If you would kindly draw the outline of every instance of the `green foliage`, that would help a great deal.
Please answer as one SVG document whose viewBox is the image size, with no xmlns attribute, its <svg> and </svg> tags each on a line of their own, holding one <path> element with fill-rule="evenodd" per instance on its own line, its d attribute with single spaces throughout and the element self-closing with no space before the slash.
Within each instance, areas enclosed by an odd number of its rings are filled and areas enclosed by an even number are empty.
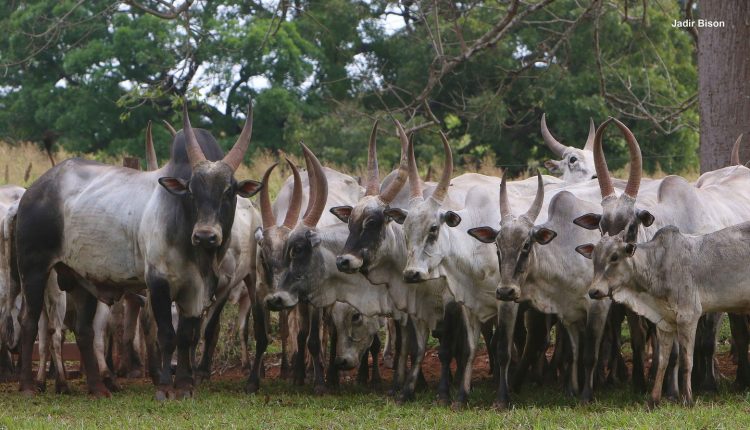
<svg viewBox="0 0 750 430">
<path fill-rule="evenodd" d="M 326 161 L 355 168 L 362 165 L 372 120 L 381 118 L 380 149 L 386 166 L 398 160 L 398 143 L 393 137 L 390 112 L 413 128 L 430 118 L 418 105 L 416 118 L 403 109 L 424 89 L 438 49 L 431 42 L 438 34 L 446 57 L 456 57 L 507 15 L 507 2 L 442 3 L 436 12 L 432 2 L 405 5 L 391 1 L 247 2 L 231 0 L 194 3 L 190 11 L 190 34 L 186 34 L 184 16 L 168 21 L 127 5 L 106 1 L 28 0 L 0 4 L 0 64 L 4 73 L 0 91 L 0 139 L 39 141 L 51 133 L 59 136 L 58 142 L 68 151 L 142 154 L 143 131 L 148 120 L 180 123 L 179 107 L 183 98 L 193 99 L 194 124 L 209 129 L 228 147 L 239 132 L 248 98 L 255 104 L 254 150 L 269 149 L 298 153 L 297 142 L 304 138 Z M 539 134 L 539 119 L 545 111 L 553 134 L 564 143 L 581 147 L 587 135 L 589 116 L 599 123 L 612 115 L 624 121 L 640 140 L 646 169 L 661 168 L 668 172 L 690 169 L 697 164 L 697 111 L 688 101 L 696 96 L 697 76 L 694 48 L 688 35 L 669 24 L 680 14 L 679 2 L 662 2 L 647 9 L 644 21 L 640 2 L 631 2 L 627 19 L 615 3 L 605 4 L 598 19 L 599 63 L 596 46 L 597 11 L 586 2 L 559 0 L 532 14 L 498 41 L 443 76 L 428 98 L 431 110 L 449 134 L 459 162 L 471 163 L 495 153 L 499 164 L 516 168 L 551 157 Z M 417 154 L 425 163 L 440 155 L 438 138 L 428 128 L 417 133 Z M 625 143 L 616 133 L 608 133 L 605 146 L 613 169 L 627 162 Z M 159 9 L 158 2 L 145 0 L 144 5 Z M 384 27 L 384 18 L 402 15 Z M 168 136 L 157 126 L 158 140 Z M 167 157 L 165 145 L 161 145 L 159 157 Z"/>
</svg>

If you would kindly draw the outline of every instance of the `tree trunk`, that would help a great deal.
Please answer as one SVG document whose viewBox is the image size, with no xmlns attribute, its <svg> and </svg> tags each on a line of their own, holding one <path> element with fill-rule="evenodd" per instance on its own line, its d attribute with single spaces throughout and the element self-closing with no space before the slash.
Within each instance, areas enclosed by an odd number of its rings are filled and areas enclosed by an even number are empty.
<svg viewBox="0 0 750 430">
<path fill-rule="evenodd" d="M 740 161 L 744 163 L 750 160 L 750 1 L 742 0 L 699 0 L 699 18 L 708 21 L 724 22 L 724 27 L 698 27 L 697 18 L 695 24 L 698 29 L 699 100 L 700 106 L 700 161 L 701 172 L 717 169 L 728 165 L 733 144 L 740 133 L 745 133 L 740 152 Z"/>
</svg>

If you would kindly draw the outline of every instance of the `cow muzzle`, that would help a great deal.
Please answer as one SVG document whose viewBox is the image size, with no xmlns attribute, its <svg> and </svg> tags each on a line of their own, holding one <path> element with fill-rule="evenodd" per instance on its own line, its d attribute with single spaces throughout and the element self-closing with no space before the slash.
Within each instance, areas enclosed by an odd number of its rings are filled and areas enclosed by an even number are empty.
<svg viewBox="0 0 750 430">
<path fill-rule="evenodd" d="M 276 292 L 265 297 L 265 303 L 267 308 L 273 311 L 279 311 L 291 308 L 295 306 L 300 301 L 297 297 L 290 294 L 286 292 Z"/>
<path fill-rule="evenodd" d="M 592 299 L 598 300 L 606 298 L 608 295 L 606 292 L 601 289 L 597 288 L 594 288 L 589 290 L 589 297 Z"/>
<path fill-rule="evenodd" d="M 192 239 L 192 244 L 195 246 L 199 246 L 206 249 L 214 249 L 219 247 L 222 242 L 222 234 L 220 230 L 214 227 L 198 227 L 193 230 Z"/>
<path fill-rule="evenodd" d="M 350 357 L 337 356 L 334 361 L 334 364 L 338 370 L 349 370 L 354 369 L 357 365 L 356 361 Z"/>
<path fill-rule="evenodd" d="M 403 276 L 404 280 L 408 283 L 416 283 L 423 282 L 428 279 L 428 274 L 424 271 L 418 269 L 406 268 L 403 272 Z"/>
<path fill-rule="evenodd" d="M 496 289 L 496 299 L 503 301 L 517 301 L 520 297 L 520 292 L 518 288 L 513 286 L 509 287 L 501 286 Z"/>
<path fill-rule="evenodd" d="M 346 273 L 351 274 L 355 273 L 361 269 L 363 265 L 363 259 L 355 256 L 351 254 L 345 254 L 337 257 L 336 261 L 336 265 L 339 271 Z"/>
</svg>

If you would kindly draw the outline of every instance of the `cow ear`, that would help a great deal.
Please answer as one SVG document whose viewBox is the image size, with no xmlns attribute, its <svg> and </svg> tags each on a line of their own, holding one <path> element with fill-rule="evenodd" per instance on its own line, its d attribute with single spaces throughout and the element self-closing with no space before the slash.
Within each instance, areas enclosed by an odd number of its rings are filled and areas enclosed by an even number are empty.
<svg viewBox="0 0 750 430">
<path fill-rule="evenodd" d="M 343 222 L 348 224 L 351 213 L 353 209 L 351 206 L 338 206 L 330 208 L 330 212 Z"/>
<path fill-rule="evenodd" d="M 398 208 L 388 208 L 384 210 L 384 215 L 399 224 L 403 224 L 408 214 L 408 211 Z"/>
<path fill-rule="evenodd" d="M 589 243 L 589 244 L 580 245 L 574 249 L 580 254 L 586 258 L 591 259 L 594 248 L 594 244 Z"/>
<path fill-rule="evenodd" d="M 469 235 L 483 243 L 493 243 L 500 232 L 488 226 L 483 226 L 469 229 L 468 232 Z"/>
<path fill-rule="evenodd" d="M 536 227 L 533 233 L 533 237 L 536 242 L 542 245 L 546 245 L 547 244 L 554 239 L 558 235 L 555 231 L 542 227 Z"/>
<path fill-rule="evenodd" d="M 443 221 L 450 227 L 455 227 L 460 224 L 461 220 L 461 216 L 456 213 L 452 211 L 448 211 L 443 214 Z"/>
<path fill-rule="evenodd" d="M 625 242 L 632 243 L 636 242 L 638 232 L 638 228 L 639 224 L 635 222 L 631 222 L 627 227 L 626 231 L 625 232 Z"/>
<path fill-rule="evenodd" d="M 648 227 L 652 225 L 655 219 L 654 217 L 649 211 L 645 210 L 638 210 L 637 212 L 637 216 L 641 223 L 642 224 L 646 227 Z"/>
<path fill-rule="evenodd" d="M 321 240 L 319 236 L 316 232 L 312 230 L 308 230 L 305 234 L 306 237 L 309 242 L 313 248 L 318 246 L 321 242 Z"/>
<path fill-rule="evenodd" d="M 188 182 L 178 178 L 170 177 L 162 177 L 158 179 L 159 184 L 163 186 L 168 192 L 174 195 L 180 196 L 185 195 L 189 193 Z"/>
<path fill-rule="evenodd" d="M 595 230 L 599 228 L 599 224 L 602 216 L 600 214 L 588 213 L 577 218 L 573 221 L 576 225 L 584 228 L 590 230 Z"/>
<path fill-rule="evenodd" d="M 243 180 L 237 184 L 236 189 L 238 195 L 245 198 L 249 198 L 251 197 L 261 190 L 264 185 L 260 182 L 252 180 Z"/>
<path fill-rule="evenodd" d="M 638 246 L 634 243 L 627 243 L 625 246 L 624 250 L 627 255 L 632 257 L 637 247 Z"/>
<path fill-rule="evenodd" d="M 560 162 L 556 160 L 548 160 L 544 162 L 544 166 L 551 172 L 549 173 L 558 173 L 560 170 L 559 166 Z"/>
</svg>

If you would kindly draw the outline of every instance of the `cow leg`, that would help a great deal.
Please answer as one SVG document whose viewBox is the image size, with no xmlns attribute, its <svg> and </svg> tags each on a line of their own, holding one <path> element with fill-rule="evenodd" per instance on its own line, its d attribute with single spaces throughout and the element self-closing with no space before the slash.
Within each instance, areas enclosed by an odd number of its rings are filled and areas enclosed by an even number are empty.
<svg viewBox="0 0 750 430">
<path fill-rule="evenodd" d="M 329 363 L 327 371 L 326 382 L 329 387 L 338 387 L 340 378 L 338 366 L 335 365 L 336 351 L 336 347 L 338 336 L 335 325 L 331 322 L 329 325 Z M 360 365 L 358 376 L 358 381 L 361 376 L 362 366 Z M 365 353 L 364 360 L 366 361 L 367 357 L 367 353 Z M 365 377 L 365 383 L 366 381 L 366 375 Z"/>
<path fill-rule="evenodd" d="M 46 308 L 41 313 L 39 321 L 38 340 L 38 353 L 39 357 L 36 380 L 36 387 L 39 392 L 46 392 L 47 365 L 49 358 L 50 349 L 49 334 L 49 324 Z"/>
<path fill-rule="evenodd" d="M 172 320 L 171 307 L 171 301 L 168 282 L 162 279 L 154 279 L 149 282 L 150 299 L 153 316 L 156 324 L 160 356 L 160 367 L 158 371 L 158 382 L 157 386 L 156 399 L 161 401 L 174 396 L 171 363 L 172 357 L 176 347 L 176 335 Z"/>
<path fill-rule="evenodd" d="M 644 369 L 646 339 L 646 335 L 641 324 L 640 317 L 628 310 L 626 314 L 629 326 L 631 339 L 632 359 L 633 364 L 632 377 L 633 386 L 636 391 L 641 392 L 646 390 L 646 383 Z M 654 358 L 657 358 L 655 353 Z"/>
<path fill-rule="evenodd" d="M 679 345 L 680 367 L 680 394 L 681 402 L 686 406 L 693 406 L 692 383 L 692 376 L 694 353 L 696 327 L 698 323 L 698 318 L 695 322 L 691 322 L 680 327 L 677 334 L 677 340 Z M 707 364 L 713 369 L 713 359 L 711 358 Z M 715 319 L 712 314 L 709 314 L 709 318 Z"/>
<path fill-rule="evenodd" d="M 381 347 L 381 344 L 378 333 L 374 335 L 373 341 L 369 349 L 369 352 L 372 357 L 372 363 L 370 385 L 371 387 L 375 388 L 379 387 L 381 382 L 381 378 L 379 366 L 379 355 Z M 367 362 L 367 354 L 365 354 L 365 362 Z"/>
<path fill-rule="evenodd" d="M 115 392 L 119 391 L 120 387 L 116 383 L 111 372 L 109 370 L 109 366 L 106 359 L 106 342 L 105 338 L 108 334 L 107 326 L 110 318 L 110 307 L 101 302 L 97 302 L 97 307 L 93 321 L 94 343 L 94 351 L 97 362 L 97 366 L 104 384 L 110 391 Z"/>
<path fill-rule="evenodd" d="M 143 373 L 143 364 L 135 349 L 136 334 L 139 315 L 142 305 L 141 299 L 132 294 L 127 294 L 124 296 L 123 309 L 123 334 L 122 338 L 120 363 L 117 375 L 129 378 L 140 378 Z"/>
<path fill-rule="evenodd" d="M 426 349 L 426 342 L 429 335 L 429 329 L 424 321 L 410 318 L 408 326 L 411 335 L 407 337 L 412 338 L 415 351 L 412 355 L 411 367 L 403 388 L 397 399 L 397 403 L 402 404 L 407 401 L 413 400 L 417 382 L 421 373 L 421 366 Z M 406 360 L 402 352 L 402 358 Z"/>
<path fill-rule="evenodd" d="M 281 365 L 280 374 L 282 379 L 288 379 L 290 376 L 290 365 L 288 355 L 288 339 L 290 331 L 289 328 L 289 311 L 285 310 L 279 311 L 279 336 L 281 339 Z"/>
<path fill-rule="evenodd" d="M 221 322 L 221 314 L 227 302 L 227 297 L 225 297 L 213 303 L 212 308 L 202 328 L 203 334 L 204 344 L 200 362 L 197 366 L 195 373 L 196 383 L 209 380 L 211 375 L 212 361 L 216 348 L 220 332 Z"/>
<path fill-rule="evenodd" d="M 324 374 L 325 374 L 323 364 L 321 352 L 321 332 L 320 327 L 322 320 L 322 309 L 313 307 L 310 322 L 310 332 L 307 341 L 307 347 L 312 357 L 314 374 L 314 393 L 317 395 L 321 395 L 326 393 Z"/>
<path fill-rule="evenodd" d="M 587 314 L 587 318 L 583 348 L 584 384 L 581 398 L 584 403 L 592 402 L 593 398 L 594 377 L 598 362 L 601 344 L 605 329 L 611 303 L 609 300 L 602 300 L 592 303 Z"/>
<path fill-rule="evenodd" d="M 81 354 L 81 361 L 86 374 L 86 377 L 89 393 L 97 397 L 111 397 L 111 392 L 103 383 L 101 379 L 101 374 L 98 365 L 98 358 L 94 349 L 95 332 L 94 325 L 94 321 L 97 311 L 98 300 L 86 290 L 80 286 L 73 289 L 71 296 L 75 303 L 76 312 L 75 331 L 77 345 Z"/>
<path fill-rule="evenodd" d="M 383 360 L 385 368 L 394 369 L 394 360 L 396 359 L 397 353 L 395 352 L 397 343 L 396 338 L 397 322 L 392 318 L 386 318 L 386 329 L 385 348 L 383 352 Z"/>
<path fill-rule="evenodd" d="M 407 356 L 409 344 L 408 340 L 409 336 L 406 336 L 404 332 L 404 328 L 400 321 L 396 324 L 395 331 L 395 346 L 394 369 L 392 381 L 392 387 L 388 394 L 395 397 L 400 390 L 405 378 Z"/>
<path fill-rule="evenodd" d="M 607 322 L 608 329 L 607 331 L 609 339 L 609 352 L 606 356 L 609 369 L 609 373 L 607 377 L 607 383 L 614 384 L 619 384 L 627 381 L 628 377 L 628 371 L 622 352 L 622 343 L 621 328 L 626 316 L 626 310 L 623 305 L 615 303 L 611 303 L 609 315 Z"/>
<path fill-rule="evenodd" d="M 464 408 L 468 402 L 468 396 L 471 389 L 471 383 L 473 364 L 478 344 L 482 323 L 475 317 L 469 314 L 468 310 L 464 308 L 461 313 L 463 320 L 466 338 L 464 343 L 466 347 L 464 359 L 462 361 L 462 369 L 458 369 L 461 373 L 460 382 L 457 399 L 452 405 L 452 409 L 456 410 Z"/>
<path fill-rule="evenodd" d="M 241 365 L 243 369 L 250 369 L 248 337 L 249 339 L 249 321 L 252 301 L 244 289 L 240 297 L 238 305 L 238 327 L 241 349 L 240 353 L 241 355 Z"/>
<path fill-rule="evenodd" d="M 493 404 L 494 409 L 504 410 L 510 407 L 511 403 L 508 384 L 508 376 L 511 359 L 513 343 L 513 338 L 518 310 L 518 303 L 498 302 L 498 322 L 495 334 L 497 338 L 497 353 L 498 389 L 496 398 Z"/>
<path fill-rule="evenodd" d="M 438 355 L 441 366 L 441 373 L 438 388 L 438 397 L 437 401 L 439 406 L 448 406 L 451 402 L 450 388 L 452 379 L 450 366 L 453 358 L 457 343 L 461 343 L 461 337 L 457 329 L 462 325 L 459 318 L 460 310 L 459 305 L 455 302 L 451 302 L 446 307 L 443 318 L 439 325 L 439 344 Z"/>
<path fill-rule="evenodd" d="M 140 315 L 140 322 L 145 340 L 148 372 L 153 384 L 156 386 L 160 385 L 159 383 L 161 371 L 161 357 L 158 343 L 156 322 L 152 311 L 151 298 L 149 297 Z"/>
<path fill-rule="evenodd" d="M 244 280 L 246 286 L 248 290 L 248 294 L 252 302 L 252 312 L 254 336 L 256 344 L 256 351 L 252 367 L 245 388 L 245 392 L 251 394 L 258 391 L 261 377 L 263 372 L 263 357 L 268 345 L 268 322 L 267 313 L 262 300 L 257 297 L 254 280 L 253 278 L 248 276 Z M 286 316 L 280 313 L 280 321 Z M 282 353 L 282 358 L 286 355 Z"/>
<path fill-rule="evenodd" d="M 656 373 L 650 401 L 648 406 L 653 409 L 659 405 L 662 397 L 662 389 L 672 347 L 674 341 L 675 333 L 671 331 L 667 331 L 657 327 L 658 355 L 658 365 Z"/>
<path fill-rule="evenodd" d="M 536 310 L 529 307 L 524 313 L 524 325 L 526 328 L 526 334 L 524 346 L 520 361 L 512 378 L 511 386 L 514 391 L 518 392 L 521 388 L 530 367 L 537 363 L 544 350 L 548 334 L 546 329 L 548 328 L 546 315 Z"/>
<path fill-rule="evenodd" d="M 567 383 L 566 394 L 574 398 L 579 392 L 579 378 L 578 374 L 579 370 L 579 360 L 581 348 L 581 334 L 583 330 L 577 325 L 572 325 L 565 328 L 567 329 L 571 348 L 571 360 L 569 372 L 569 378 Z"/>
<path fill-rule="evenodd" d="M 294 377 L 293 384 L 300 386 L 304 385 L 306 369 L 306 359 L 305 347 L 310 331 L 310 319 L 309 306 L 305 305 L 298 306 L 300 323 L 299 324 L 299 331 L 297 335 L 297 351 L 294 357 L 293 369 Z"/>
<path fill-rule="evenodd" d="M 188 317 L 180 315 L 178 321 L 178 325 L 176 334 L 177 364 L 174 381 L 175 394 L 177 399 L 191 398 L 194 394 L 194 388 L 195 384 L 193 364 L 194 364 L 194 358 L 192 354 L 200 338 L 200 328 L 201 324 L 200 317 Z"/>
<path fill-rule="evenodd" d="M 45 288 L 49 274 L 47 271 L 40 273 L 31 266 L 29 272 L 25 271 L 20 266 L 23 284 L 22 290 L 24 295 L 25 303 L 25 311 L 22 316 L 20 341 L 21 347 L 21 372 L 19 389 L 24 395 L 33 396 L 37 392 L 32 370 L 32 354 L 34 345 L 38 332 L 39 320 L 43 307 Z"/>
<path fill-rule="evenodd" d="M 495 349 L 491 348 L 495 319 L 491 319 L 481 325 L 481 334 L 487 348 L 488 357 L 490 370 L 489 370 L 491 375 L 495 375 Z"/>
<path fill-rule="evenodd" d="M 735 348 L 735 354 L 737 361 L 737 365 L 736 378 L 734 384 L 735 388 L 739 390 L 743 390 L 750 387 L 750 364 L 748 361 L 748 343 L 750 343 L 750 333 L 748 329 L 747 315 L 730 313 L 729 317 L 731 333 Z"/>
<path fill-rule="evenodd" d="M 693 361 L 700 360 L 700 372 L 694 372 L 694 385 L 702 390 L 716 392 L 718 391 L 718 385 L 716 371 L 714 364 L 714 359 L 717 340 L 724 313 L 709 313 L 704 316 L 705 320 L 704 325 L 704 336 L 696 337 L 696 341 L 700 343 L 699 349 L 696 343 L 696 349 L 701 351 L 701 357 L 694 357 Z"/>
<path fill-rule="evenodd" d="M 59 325 L 55 325 L 51 334 L 51 344 L 53 351 L 52 357 L 56 372 L 55 377 L 55 392 L 61 394 L 67 394 L 71 392 L 67 383 L 67 378 L 62 353 L 62 347 L 64 339 L 62 324 Z"/>
</svg>

